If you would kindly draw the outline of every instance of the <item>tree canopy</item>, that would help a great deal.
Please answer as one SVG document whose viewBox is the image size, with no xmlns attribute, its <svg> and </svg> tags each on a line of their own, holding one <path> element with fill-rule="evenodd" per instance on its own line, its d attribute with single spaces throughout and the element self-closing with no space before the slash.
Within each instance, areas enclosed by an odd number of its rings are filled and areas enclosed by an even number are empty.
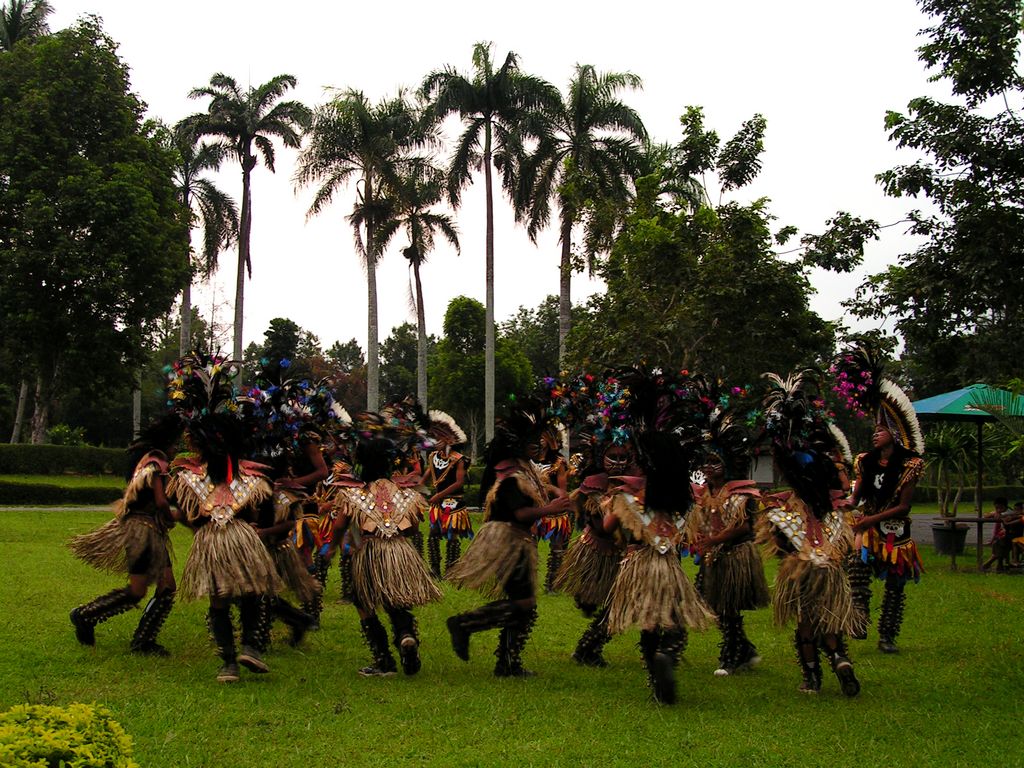
<svg viewBox="0 0 1024 768">
<path fill-rule="evenodd" d="M 928 41 L 918 49 L 920 59 L 932 72 L 930 80 L 948 82 L 955 98 L 948 102 L 926 97 L 912 99 L 905 112 L 891 112 L 885 117 L 891 140 L 900 147 L 916 151 L 922 159 L 886 171 L 877 177 L 888 196 L 929 199 L 933 207 L 908 213 L 911 231 L 926 238 L 915 251 L 901 255 L 898 263 L 866 279 L 849 305 L 861 317 L 893 320 L 896 332 L 905 340 L 908 370 L 920 395 L 934 394 L 984 377 L 996 382 L 1020 375 L 1024 344 L 1021 334 L 1024 275 L 1018 267 L 1024 257 L 1024 121 L 1024 82 L 1019 73 L 1022 8 L 1017 0 L 963 3 L 952 0 L 920 0 L 921 9 L 936 21 L 924 32 Z"/>
<path fill-rule="evenodd" d="M 6 335 L 21 350 L 36 378 L 36 411 L 33 421 L 33 440 L 43 440 L 50 409 L 63 381 L 74 378 L 76 365 L 121 370 L 141 359 L 143 326 L 164 314 L 189 273 L 186 217 L 172 183 L 172 158 L 142 121 L 143 105 L 129 90 L 127 69 L 97 20 L 86 18 L 73 27 L 0 55 L 0 312 Z"/>
</svg>

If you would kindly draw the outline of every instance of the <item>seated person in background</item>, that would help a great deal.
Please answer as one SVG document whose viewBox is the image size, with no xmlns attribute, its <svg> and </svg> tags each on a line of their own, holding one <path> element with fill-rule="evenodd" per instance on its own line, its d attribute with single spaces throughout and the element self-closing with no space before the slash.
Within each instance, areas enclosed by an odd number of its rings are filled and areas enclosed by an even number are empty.
<svg viewBox="0 0 1024 768">
<path fill-rule="evenodd" d="M 1008 509 L 1008 500 L 1004 497 L 999 497 L 994 500 L 994 509 L 984 516 L 996 521 L 992 538 L 989 543 L 992 547 L 992 556 L 983 564 L 982 569 L 988 569 L 993 562 L 997 563 L 997 571 L 1003 571 L 1008 566 L 1012 539 L 1007 536 L 1006 524 L 1010 523 L 1014 518 Z"/>
<path fill-rule="evenodd" d="M 1021 551 L 1024 550 L 1024 501 L 1016 501 L 1009 516 L 1009 521 L 1005 522 L 1006 537 L 1010 542 L 1010 555 L 1013 566 L 1021 566 Z"/>
</svg>

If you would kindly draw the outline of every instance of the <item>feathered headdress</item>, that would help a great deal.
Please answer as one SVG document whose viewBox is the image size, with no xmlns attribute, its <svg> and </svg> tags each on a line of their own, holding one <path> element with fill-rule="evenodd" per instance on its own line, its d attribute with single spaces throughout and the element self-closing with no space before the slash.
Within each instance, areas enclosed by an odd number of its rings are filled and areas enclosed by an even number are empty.
<svg viewBox="0 0 1024 768">
<path fill-rule="evenodd" d="M 452 416 L 443 411 L 431 409 L 428 413 L 428 425 L 426 431 L 436 444 L 454 446 L 463 444 L 468 440 L 465 433 Z"/>
<path fill-rule="evenodd" d="M 872 415 L 876 424 L 884 426 L 901 446 L 919 455 L 923 455 L 925 448 L 924 440 L 918 418 L 911 402 L 902 389 L 890 379 L 884 376 L 884 364 L 880 353 L 868 340 L 858 339 L 851 348 L 837 355 L 829 369 L 834 378 L 833 390 L 841 402 L 856 416 L 863 418 Z"/>
<path fill-rule="evenodd" d="M 234 387 L 234 380 L 240 372 L 239 364 L 224 357 L 193 354 L 175 361 L 166 369 L 168 378 L 168 406 L 181 416 L 192 445 L 209 465 L 211 473 L 218 475 L 224 471 L 230 476 L 232 462 L 248 454 L 249 439 L 252 433 L 252 404 L 250 400 L 238 397 Z"/>
<path fill-rule="evenodd" d="M 832 508 L 831 491 L 838 486 L 837 470 L 830 455 L 836 448 L 836 441 L 831 429 L 826 405 L 821 395 L 821 373 L 813 369 L 804 369 L 793 372 L 785 379 L 773 373 L 763 374 L 770 387 L 761 400 L 765 434 L 770 438 L 773 458 L 784 479 L 819 518 Z"/>
<path fill-rule="evenodd" d="M 728 478 L 739 478 L 747 475 L 754 445 L 754 435 L 744 411 L 743 403 L 748 393 L 746 387 L 727 387 L 721 380 L 710 380 L 700 375 L 688 375 L 686 378 L 693 410 L 692 420 L 700 430 L 700 451 L 704 460 L 713 455 L 722 460 Z"/>
</svg>

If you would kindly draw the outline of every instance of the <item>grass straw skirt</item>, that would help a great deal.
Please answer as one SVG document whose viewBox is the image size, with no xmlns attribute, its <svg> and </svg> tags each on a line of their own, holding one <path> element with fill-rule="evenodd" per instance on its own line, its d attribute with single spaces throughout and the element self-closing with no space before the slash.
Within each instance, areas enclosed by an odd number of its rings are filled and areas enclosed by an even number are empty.
<svg viewBox="0 0 1024 768">
<path fill-rule="evenodd" d="M 257 534 L 248 523 L 237 518 L 230 518 L 224 525 L 214 522 L 207 523 L 197 530 L 183 572 L 180 591 L 184 599 L 192 600 L 207 596 L 229 598 L 255 594 L 274 594 L 283 587 L 276 572 L 273 560 Z"/>
<path fill-rule="evenodd" d="M 648 631 L 673 628 L 704 630 L 715 621 L 715 616 L 704 602 L 684 572 L 675 551 L 671 549 L 662 554 L 649 545 L 630 551 L 623 560 L 609 596 L 608 625 L 610 634 L 619 634 L 633 627 Z"/>
<path fill-rule="evenodd" d="M 302 558 L 293 541 L 289 538 L 269 550 L 277 572 L 286 589 L 290 590 L 301 603 L 311 603 L 322 592 L 322 587 L 319 581 L 310 574 Z"/>
<path fill-rule="evenodd" d="M 421 557 L 412 544 L 405 536 L 399 535 L 388 538 L 378 537 L 365 537 L 359 547 L 354 550 L 352 558 L 353 584 L 359 604 L 363 609 L 373 611 L 380 607 L 411 608 L 440 600 L 443 594 L 434 582 Z"/>
<path fill-rule="evenodd" d="M 171 541 L 166 531 L 152 516 L 140 514 L 128 514 L 121 517 L 115 517 L 94 531 L 74 537 L 69 543 L 69 548 L 75 556 L 97 569 L 123 574 L 131 572 L 133 564 L 141 562 L 147 557 L 144 573 L 151 583 L 157 580 L 171 563 Z"/>
<path fill-rule="evenodd" d="M 505 586 L 525 557 L 531 594 L 536 593 L 538 556 L 536 542 L 530 531 L 506 522 L 490 521 L 483 524 L 465 553 L 447 572 L 445 578 L 457 587 L 476 589 L 489 599 L 499 599 L 505 595 Z"/>
<path fill-rule="evenodd" d="M 859 613 L 854 610 L 848 576 L 841 561 L 826 558 L 817 563 L 794 554 L 785 558 L 780 565 L 776 580 L 776 587 L 773 602 L 775 624 L 783 625 L 792 620 L 810 626 L 815 637 L 832 634 L 851 633 L 863 628 L 857 625 L 862 619 Z"/>
<path fill-rule="evenodd" d="M 594 537 L 589 528 L 571 544 L 557 573 L 553 585 L 554 590 L 573 596 L 579 605 L 600 606 L 605 604 L 619 570 L 619 565 L 624 552 L 611 541 Z"/>
<path fill-rule="evenodd" d="M 760 551 L 752 540 L 738 544 L 713 556 L 705 564 L 702 587 L 703 596 L 709 607 L 719 615 L 734 615 L 739 612 L 766 607 L 771 601 Z"/>
</svg>

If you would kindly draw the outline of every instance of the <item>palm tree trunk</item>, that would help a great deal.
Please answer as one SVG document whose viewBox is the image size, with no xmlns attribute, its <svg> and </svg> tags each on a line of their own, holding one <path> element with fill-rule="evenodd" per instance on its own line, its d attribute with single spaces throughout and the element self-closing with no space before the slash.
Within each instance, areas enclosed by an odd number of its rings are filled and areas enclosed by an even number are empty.
<svg viewBox="0 0 1024 768">
<path fill-rule="evenodd" d="M 191 316 L 192 312 L 191 295 L 191 277 L 184 287 L 182 294 L 180 316 L 179 357 L 182 357 L 190 351 L 191 347 Z"/>
<path fill-rule="evenodd" d="M 563 214 L 564 220 L 561 227 L 561 252 L 560 275 L 559 314 L 559 366 L 563 368 L 566 356 L 566 341 L 571 328 L 571 279 L 572 273 L 571 252 L 572 218 Z"/>
<path fill-rule="evenodd" d="M 236 283 L 234 313 L 234 330 L 233 359 L 240 362 L 243 358 L 243 338 L 244 292 L 247 266 L 250 262 L 251 209 L 250 188 L 250 182 L 251 172 L 243 159 L 243 185 L 239 241 L 239 253 L 236 277 Z"/>
<path fill-rule="evenodd" d="M 485 125 L 485 140 L 483 161 L 485 174 L 486 208 L 485 275 L 486 286 L 485 301 L 485 401 L 484 406 L 485 436 L 487 443 L 493 439 L 495 428 L 495 334 L 494 311 L 494 237 L 491 142 L 491 126 L 489 122 Z"/>
<path fill-rule="evenodd" d="M 29 380 L 26 378 L 21 381 L 14 425 L 10 442 L 13 444 L 20 442 L 21 434 L 24 423 L 24 419 L 29 389 Z"/>
<path fill-rule="evenodd" d="M 416 294 L 416 304 L 418 332 L 417 337 L 417 397 L 424 412 L 428 411 L 427 350 L 427 343 L 425 327 L 425 316 L 422 287 L 418 260 L 414 260 L 413 266 Z"/>
<path fill-rule="evenodd" d="M 368 299 L 367 378 L 367 410 L 372 412 L 377 410 L 379 403 L 379 358 L 377 289 L 375 275 L 375 265 L 376 257 L 374 239 L 374 223 L 371 212 L 366 220 L 365 256 L 366 264 Z M 372 212 L 373 200 L 372 181 L 368 174 L 364 178 L 364 199 L 367 210 Z"/>
</svg>

